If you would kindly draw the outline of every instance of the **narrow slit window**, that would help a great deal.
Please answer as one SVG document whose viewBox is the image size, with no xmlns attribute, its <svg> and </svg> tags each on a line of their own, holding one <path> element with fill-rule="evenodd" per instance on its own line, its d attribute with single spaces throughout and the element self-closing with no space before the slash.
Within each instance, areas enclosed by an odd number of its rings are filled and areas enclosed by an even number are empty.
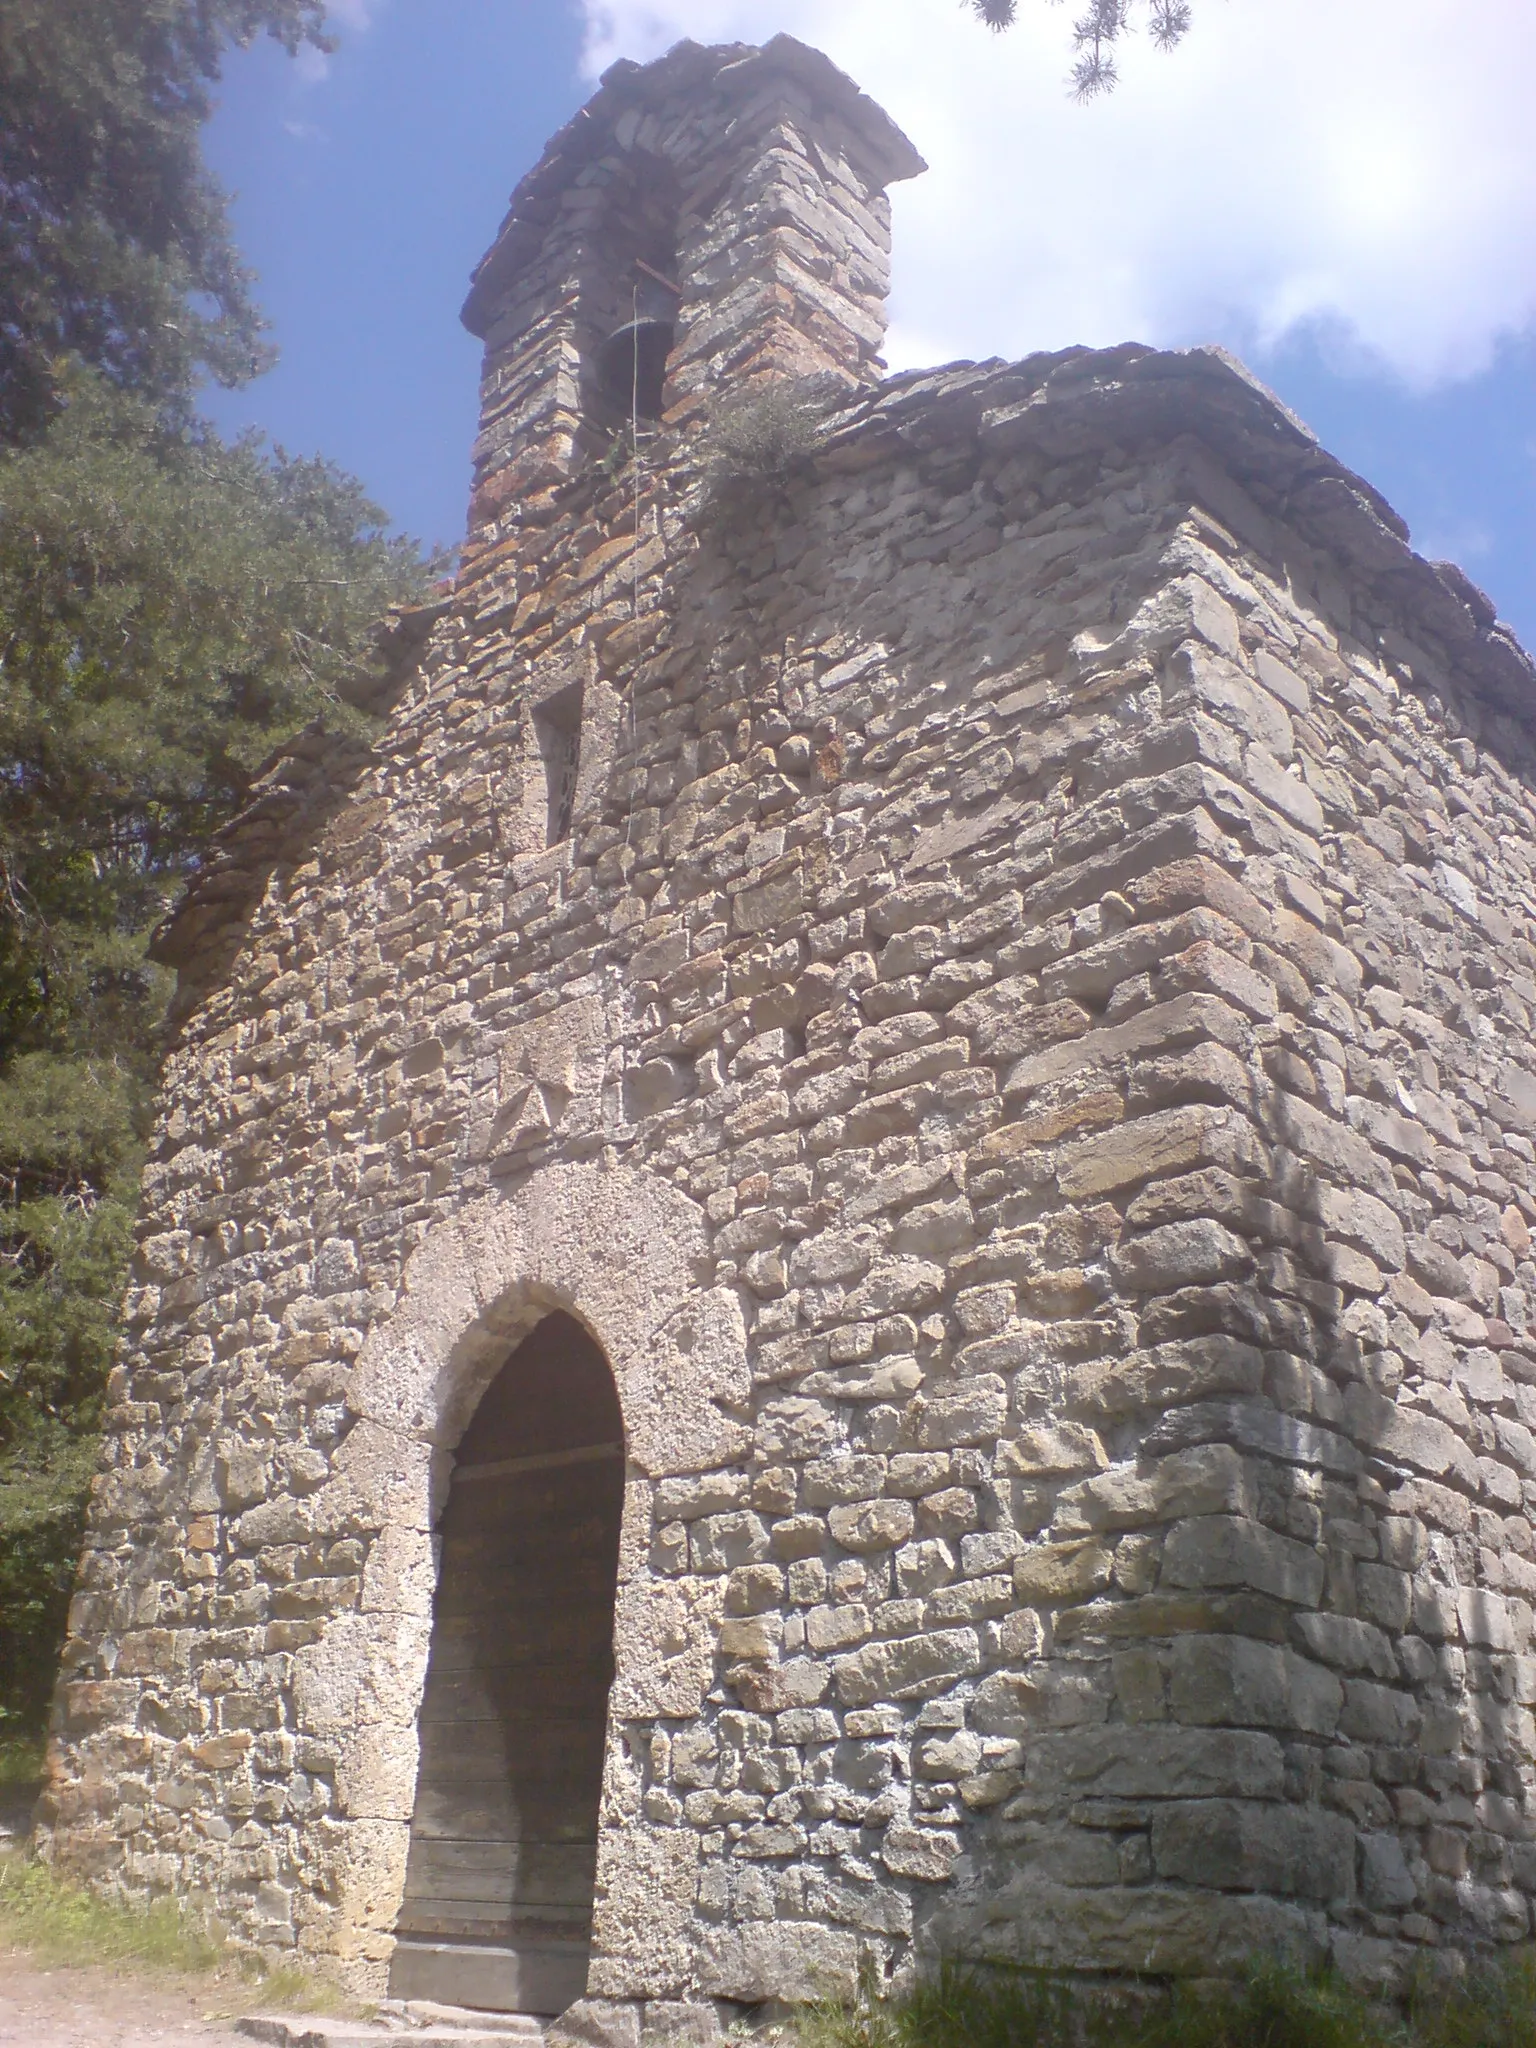
<svg viewBox="0 0 1536 2048">
<path fill-rule="evenodd" d="M 582 688 L 574 685 L 539 705 L 534 713 L 535 732 L 543 764 L 547 796 L 546 845 L 553 846 L 568 838 L 573 820 L 579 765 L 582 707 Z"/>
</svg>

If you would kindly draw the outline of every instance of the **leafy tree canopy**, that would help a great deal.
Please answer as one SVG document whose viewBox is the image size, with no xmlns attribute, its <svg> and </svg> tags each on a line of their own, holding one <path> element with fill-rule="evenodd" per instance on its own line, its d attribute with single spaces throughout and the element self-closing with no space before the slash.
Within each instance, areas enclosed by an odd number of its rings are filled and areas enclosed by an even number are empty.
<svg viewBox="0 0 1536 2048">
<path fill-rule="evenodd" d="M 323 0 L 0 0 L 0 442 L 36 435 L 54 409 L 68 361 L 79 358 L 120 387 L 163 399 L 185 399 L 200 367 L 233 384 L 265 366 L 268 357 L 247 274 L 231 241 L 225 196 L 203 162 L 199 137 L 224 48 L 269 33 L 291 52 L 307 41 L 325 48 Z"/>
<path fill-rule="evenodd" d="M 201 131 L 224 50 L 267 32 L 289 49 L 324 43 L 324 0 L 0 0 L 0 1770 L 10 1733 L 36 1731 L 47 1708 L 109 1371 L 170 981 L 148 958 L 149 934 L 272 748 L 311 719 L 353 724 L 338 685 L 370 655 L 373 627 L 391 604 L 422 595 L 428 574 L 414 543 L 392 538 L 359 484 L 331 465 L 220 438 L 195 416 L 199 377 L 237 383 L 271 359 L 218 187 L 201 158 Z"/>
<path fill-rule="evenodd" d="M 354 480 L 324 462 L 267 454 L 254 439 L 228 445 L 195 424 L 168 424 L 160 407 L 77 369 L 61 389 L 61 408 L 38 441 L 0 453 L 0 1743 L 10 1722 L 33 1726 L 47 1701 L 121 1290 L 170 979 L 147 959 L 149 933 L 274 744 L 312 718 L 354 723 L 337 687 L 368 656 L 372 626 L 393 602 L 421 593 L 427 574 L 413 543 L 384 536 L 382 515 Z"/>
<path fill-rule="evenodd" d="M 1112 89 L 1117 82 L 1116 47 L 1122 37 L 1137 26 L 1137 0 L 1090 0 L 1085 12 L 1073 24 L 1072 36 L 1077 55 L 1071 75 L 1075 95 L 1088 100 Z M 1192 10 L 1188 0 L 1146 0 L 1146 26 L 1159 48 L 1170 49 L 1180 41 L 1191 24 Z M 999 32 L 1013 25 L 1018 16 L 1018 0 L 969 0 L 973 12 L 990 27 Z"/>
</svg>

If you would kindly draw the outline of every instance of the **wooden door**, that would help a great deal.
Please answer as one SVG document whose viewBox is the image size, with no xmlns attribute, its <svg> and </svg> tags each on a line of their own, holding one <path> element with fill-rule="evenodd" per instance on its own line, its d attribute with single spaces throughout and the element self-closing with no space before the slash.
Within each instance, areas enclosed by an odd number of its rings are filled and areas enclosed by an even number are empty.
<svg viewBox="0 0 1536 2048">
<path fill-rule="evenodd" d="M 622 1423 L 611 1374 L 600 1349 L 572 1317 L 552 1314 L 518 1347 L 482 1401 L 462 1441 L 441 1526 L 441 1556 L 429 1664 L 420 1718 L 420 1757 L 406 1883 L 391 1977 L 391 1994 L 490 2009 L 554 2014 L 584 1993 L 589 1949 L 623 1483 Z"/>
</svg>

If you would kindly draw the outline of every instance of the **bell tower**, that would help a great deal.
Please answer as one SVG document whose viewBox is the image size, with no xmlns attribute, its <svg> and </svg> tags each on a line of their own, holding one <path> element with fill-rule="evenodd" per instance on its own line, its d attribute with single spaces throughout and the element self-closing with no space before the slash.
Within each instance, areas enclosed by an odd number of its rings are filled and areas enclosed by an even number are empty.
<svg viewBox="0 0 1536 2048">
<path fill-rule="evenodd" d="M 556 483 L 634 420 L 684 424 L 705 393 L 767 376 L 836 375 L 853 384 L 878 381 L 889 277 L 890 225 L 886 186 L 926 168 L 916 150 L 883 112 L 822 54 L 782 34 L 763 47 L 680 44 L 650 66 L 619 62 L 514 193 L 507 219 L 475 275 L 462 318 L 486 344 L 470 524 L 471 550 L 495 542 L 523 499 Z"/>
</svg>

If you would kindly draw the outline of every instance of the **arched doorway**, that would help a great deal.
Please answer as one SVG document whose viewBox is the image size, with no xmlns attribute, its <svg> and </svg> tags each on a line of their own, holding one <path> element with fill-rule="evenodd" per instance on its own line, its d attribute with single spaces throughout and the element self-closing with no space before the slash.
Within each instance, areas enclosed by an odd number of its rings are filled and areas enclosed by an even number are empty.
<svg viewBox="0 0 1536 2048">
<path fill-rule="evenodd" d="M 555 1312 L 519 1344 L 485 1395 L 464 1434 L 441 1523 L 441 1553 L 428 1669 L 419 1720 L 420 1756 L 407 1873 L 390 1986 L 393 1995 L 488 2009 L 556 2014 L 586 1990 L 624 1477 L 622 1417 L 612 1375 L 600 1347 L 571 1316 Z"/>
</svg>

